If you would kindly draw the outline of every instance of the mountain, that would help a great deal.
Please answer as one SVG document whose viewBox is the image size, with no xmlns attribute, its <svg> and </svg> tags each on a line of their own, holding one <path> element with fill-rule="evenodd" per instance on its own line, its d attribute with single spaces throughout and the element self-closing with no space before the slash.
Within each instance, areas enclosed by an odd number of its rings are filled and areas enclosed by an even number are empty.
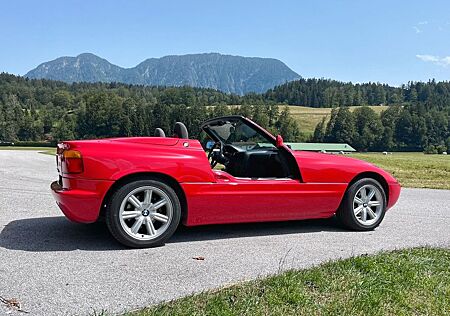
<svg viewBox="0 0 450 316">
<path fill-rule="evenodd" d="M 113 64 L 102 58 L 90 53 L 84 53 L 74 57 L 61 57 L 51 61 L 43 63 L 29 72 L 24 76 L 34 79 L 45 79 L 58 80 L 66 82 L 118 82 L 132 84 L 167 86 L 187 86 L 211 88 L 230 93 L 234 93 L 242 95 L 249 92 L 255 92 L 260 93 L 283 83 L 297 79 L 302 78 L 282 62 L 276 59 L 268 58 L 234 56 L 215 53 L 195 54 L 167 56 L 160 58 L 150 58 L 132 68 L 123 68 Z"/>
</svg>

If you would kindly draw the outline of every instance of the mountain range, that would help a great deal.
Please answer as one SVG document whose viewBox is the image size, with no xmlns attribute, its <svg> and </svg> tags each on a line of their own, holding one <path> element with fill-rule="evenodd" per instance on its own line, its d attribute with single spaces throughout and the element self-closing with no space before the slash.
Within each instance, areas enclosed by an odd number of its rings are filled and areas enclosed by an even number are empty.
<svg viewBox="0 0 450 316">
<path fill-rule="evenodd" d="M 41 64 L 24 76 L 34 79 L 47 79 L 63 81 L 68 83 L 77 82 L 117 82 L 129 84 L 165 86 L 186 86 L 210 88 L 216 89 L 224 92 L 242 95 L 251 92 L 262 93 L 275 86 L 283 83 L 301 78 L 299 75 L 279 60 L 270 58 L 234 56 L 211 53 L 166 56 L 159 58 L 150 58 L 131 68 L 125 68 L 115 65 L 100 57 L 90 53 L 84 53 L 74 57 L 62 57 Z"/>
</svg>

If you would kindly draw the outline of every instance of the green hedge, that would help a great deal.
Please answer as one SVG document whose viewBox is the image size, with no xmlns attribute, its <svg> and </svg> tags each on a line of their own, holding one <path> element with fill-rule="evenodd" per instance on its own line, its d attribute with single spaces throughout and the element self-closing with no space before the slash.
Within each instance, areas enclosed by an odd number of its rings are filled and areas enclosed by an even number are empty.
<svg viewBox="0 0 450 316">
<path fill-rule="evenodd" d="M 14 143 L 14 146 L 23 147 L 56 147 L 56 144 L 53 142 L 35 141 L 19 141 Z"/>
</svg>

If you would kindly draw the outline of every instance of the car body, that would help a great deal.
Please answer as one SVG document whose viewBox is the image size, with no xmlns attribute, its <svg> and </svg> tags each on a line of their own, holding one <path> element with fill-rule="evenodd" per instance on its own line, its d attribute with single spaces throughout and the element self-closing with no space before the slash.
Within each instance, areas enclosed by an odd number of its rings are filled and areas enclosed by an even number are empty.
<svg viewBox="0 0 450 316">
<path fill-rule="evenodd" d="M 225 170 L 213 169 L 202 145 L 198 140 L 178 137 L 137 137 L 94 140 L 67 141 L 58 144 L 57 160 L 59 180 L 52 183 L 51 188 L 58 205 L 68 219 L 82 223 L 93 223 L 108 211 L 108 206 L 114 193 L 125 185 L 142 179 L 151 178 L 164 183 L 174 191 L 180 204 L 180 221 L 186 226 L 233 223 L 294 220 L 331 217 L 338 211 L 350 186 L 360 179 L 374 179 L 384 196 L 383 214 L 397 202 L 400 192 L 400 186 L 397 180 L 385 171 L 367 162 L 339 155 L 302 151 L 294 151 L 284 144 L 280 136 L 275 137 L 252 121 L 240 116 L 229 116 L 210 120 L 201 127 L 218 146 L 209 152 L 217 155 L 216 160 L 226 165 Z M 232 141 L 221 136 L 224 132 L 238 134 L 237 129 L 243 133 L 248 131 L 257 142 Z M 141 246 L 153 246 L 149 243 Z"/>
</svg>

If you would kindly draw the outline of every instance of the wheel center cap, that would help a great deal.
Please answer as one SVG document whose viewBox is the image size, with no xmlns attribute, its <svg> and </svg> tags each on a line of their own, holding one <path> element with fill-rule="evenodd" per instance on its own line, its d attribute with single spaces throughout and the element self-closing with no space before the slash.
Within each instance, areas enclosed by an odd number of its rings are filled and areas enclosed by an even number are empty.
<svg viewBox="0 0 450 316">
<path fill-rule="evenodd" d="M 144 216 L 148 216 L 150 213 L 151 212 L 147 209 L 146 209 L 142 211 L 142 215 Z"/>
<path fill-rule="evenodd" d="M 367 207 L 368 205 L 368 203 L 364 203 L 363 206 L 363 207 Z"/>
</svg>

